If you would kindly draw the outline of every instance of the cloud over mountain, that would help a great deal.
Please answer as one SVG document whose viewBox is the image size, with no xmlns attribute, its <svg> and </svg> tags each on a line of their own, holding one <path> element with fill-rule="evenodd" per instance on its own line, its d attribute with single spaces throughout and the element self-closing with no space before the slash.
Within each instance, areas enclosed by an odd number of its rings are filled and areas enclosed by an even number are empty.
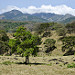
<svg viewBox="0 0 75 75">
<path fill-rule="evenodd" d="M 24 13 L 34 14 L 35 13 L 42 13 L 40 12 L 47 13 L 52 13 L 64 15 L 67 14 L 71 14 L 75 16 L 75 9 L 72 9 L 72 8 L 65 5 L 54 6 L 50 5 L 42 5 L 41 7 L 29 6 L 28 8 L 22 7 L 24 8 L 20 8 L 16 6 L 9 6 L 11 5 L 8 6 L 4 9 L 0 10 L 0 13 L 2 13 L 10 11 L 15 9 L 20 11 Z"/>
</svg>

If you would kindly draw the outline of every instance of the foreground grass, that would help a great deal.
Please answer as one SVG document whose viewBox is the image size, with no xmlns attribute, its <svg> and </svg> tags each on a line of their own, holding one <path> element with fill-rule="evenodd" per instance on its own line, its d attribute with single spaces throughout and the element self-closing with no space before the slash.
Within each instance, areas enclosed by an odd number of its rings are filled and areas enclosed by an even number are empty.
<svg viewBox="0 0 75 75">
<path fill-rule="evenodd" d="M 75 68 L 68 68 L 67 65 L 70 64 L 75 63 L 74 58 L 75 60 L 75 57 L 73 56 L 64 56 L 66 57 L 61 56 L 53 57 L 54 56 L 46 57 L 30 57 L 30 62 L 32 63 L 26 64 L 28 65 L 24 64 L 24 60 L 25 58 L 20 57 L 16 57 L 10 56 L 12 57 L 8 56 L 0 56 L 0 75 L 75 75 Z"/>
</svg>

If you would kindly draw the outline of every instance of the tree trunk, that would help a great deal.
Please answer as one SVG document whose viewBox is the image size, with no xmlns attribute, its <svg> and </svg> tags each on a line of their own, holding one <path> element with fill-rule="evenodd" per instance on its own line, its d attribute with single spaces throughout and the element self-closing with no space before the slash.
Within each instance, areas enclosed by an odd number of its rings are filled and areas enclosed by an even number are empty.
<svg viewBox="0 0 75 75">
<path fill-rule="evenodd" d="M 29 56 L 26 56 L 26 58 L 25 63 L 28 64 L 29 62 Z"/>
</svg>

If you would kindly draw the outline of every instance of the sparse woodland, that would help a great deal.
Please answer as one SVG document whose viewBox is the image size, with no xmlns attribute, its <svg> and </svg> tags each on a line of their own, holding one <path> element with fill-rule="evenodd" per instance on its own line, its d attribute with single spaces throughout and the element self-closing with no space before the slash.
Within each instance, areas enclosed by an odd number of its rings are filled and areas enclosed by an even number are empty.
<svg viewBox="0 0 75 75">
<path fill-rule="evenodd" d="M 65 65 L 66 63 L 68 68 L 70 67 L 74 68 L 72 72 L 72 75 L 74 75 L 75 73 L 75 56 L 74 58 L 75 52 L 75 21 L 72 22 L 67 24 L 62 24 L 54 22 L 46 23 L 24 22 L 13 21 L 9 21 L 1 20 L 0 23 L 0 61 L 2 61 L 0 64 L 4 64 L 7 65 L 12 64 L 29 64 L 31 67 L 31 65 L 35 68 L 34 64 L 36 65 L 40 65 L 46 68 L 50 68 L 46 66 L 52 66 L 52 70 L 53 69 L 54 69 L 53 67 L 56 67 L 56 64 L 59 64 L 60 67 L 57 68 L 63 67 L 61 68 L 62 70 L 62 72 L 58 74 L 65 75 L 69 75 L 70 75 L 71 71 L 69 71 L 69 74 L 67 70 L 65 71 L 64 69 Z M 44 72 L 45 73 L 44 75 L 47 75 L 47 73 L 48 72 L 48 75 L 50 75 L 49 74 L 48 69 L 47 71 L 47 72 Z M 19 69 L 17 74 L 13 73 L 16 75 L 20 74 L 19 73 Z M 40 66 L 38 66 L 37 71 L 39 70 Z M 15 56 L 17 57 L 12 58 L 10 57 Z M 63 72 L 63 69 L 65 73 L 66 74 L 61 73 Z M 7 59 L 9 61 L 4 61 L 2 60 L 6 60 Z M 38 75 L 40 74 L 35 71 L 37 74 Z M 70 59 L 66 57 L 68 57 L 69 55 Z M 56 71 L 57 75 L 58 70 L 56 70 L 57 72 Z M 14 68 L 14 65 L 11 67 Z M 21 66 L 21 70 L 22 68 L 23 65 Z M 16 66 L 17 68 L 18 70 L 18 66 Z M 46 71 L 45 70 L 41 68 L 44 71 Z M 9 72 L 13 72 L 11 71 L 9 70 Z M 42 71 L 42 75 L 43 75 L 43 74 L 43 72 Z M 61 66 L 63 66 L 64 63 L 64 67 Z M 3 65 L 3 66 L 4 68 L 5 66 Z M 6 59 L 4 58 L 6 57 Z M 1 67 L 2 69 L 2 65 Z M 53 75 L 53 73 L 51 74 Z M 49 58 L 46 58 L 47 57 Z M 29 67 L 28 68 L 29 70 Z M 35 73 L 34 74 L 32 73 L 34 75 Z"/>
<path fill-rule="evenodd" d="M 51 55 L 51 53 L 54 55 L 52 52 L 56 50 L 57 52 L 60 52 L 60 54 L 62 50 L 62 53 L 61 55 L 66 55 L 64 54 L 68 55 L 71 54 L 69 55 L 74 55 L 75 53 L 75 22 L 74 22 L 67 24 L 63 25 L 65 24 L 53 23 L 55 22 L 47 23 L 40 23 L 35 24 L 35 27 L 34 25 L 32 30 L 32 28 L 29 29 L 28 27 L 28 30 L 26 26 L 25 28 L 25 24 L 28 22 L 22 22 L 6 21 L 2 21 L 4 20 L 0 21 L 1 30 L 0 31 L 0 55 L 5 55 L 3 54 L 7 55 L 18 54 L 23 56 L 24 54 L 23 55 L 24 51 L 23 53 L 24 50 L 28 49 L 27 51 L 31 48 L 33 48 L 33 44 L 35 46 L 37 46 L 38 50 L 38 54 L 39 52 L 38 57 L 40 53 L 41 50 L 43 52 L 41 53 L 48 55 L 46 54 Z M 32 53 L 29 54 L 27 53 L 28 55 L 35 54 L 36 54 L 36 49 L 31 51 Z M 57 51 L 60 48 L 57 48 L 60 47 L 61 50 Z M 2 29 L 3 27 L 4 29 L 4 30 Z M 55 55 L 57 55 L 56 53 Z M 10 30 L 11 29 L 13 30 Z M 61 46 L 58 46 L 59 45 Z M 23 52 L 22 50 L 23 49 Z"/>
</svg>

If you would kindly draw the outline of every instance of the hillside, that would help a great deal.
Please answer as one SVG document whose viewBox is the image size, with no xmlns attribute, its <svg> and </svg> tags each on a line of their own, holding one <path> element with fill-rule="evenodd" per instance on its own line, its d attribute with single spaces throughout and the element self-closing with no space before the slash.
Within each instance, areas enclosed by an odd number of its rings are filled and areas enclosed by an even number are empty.
<svg viewBox="0 0 75 75">
<path fill-rule="evenodd" d="M 69 23 L 75 21 L 75 17 L 71 17 L 66 19 L 62 21 L 60 22 L 62 23 L 66 23 L 64 24 Z"/>
<path fill-rule="evenodd" d="M 66 51 L 64 52 L 62 50 L 63 43 L 62 40 L 59 39 L 61 39 L 68 36 L 75 36 L 75 22 L 69 23 L 71 24 L 65 24 L 67 25 L 52 22 L 48 23 L 43 23 L 29 22 L 23 22 L 19 21 L 21 22 L 15 21 L 10 22 L 12 21 L 5 21 L 1 20 L 0 23 L 1 27 L 0 27 L 2 31 L 2 25 L 3 27 L 3 28 L 7 30 L 7 35 L 8 35 L 10 39 L 14 39 L 16 37 L 13 37 L 13 35 L 16 31 L 16 30 L 18 27 L 23 25 L 23 26 L 27 28 L 27 30 L 32 31 L 30 32 L 34 35 L 38 35 L 41 39 L 42 43 L 39 45 L 38 46 L 40 47 L 40 51 L 39 54 L 38 52 L 39 56 L 44 55 L 52 55 L 53 56 L 60 55 L 60 56 L 65 54 L 66 53 L 68 53 Z M 44 52 L 48 49 L 45 48 L 45 44 L 44 43 L 46 39 L 52 39 L 56 41 L 55 44 L 56 49 L 55 47 L 55 49 L 51 51 L 47 54 Z"/>
<path fill-rule="evenodd" d="M 29 21 L 42 22 L 47 22 L 47 20 L 45 19 L 34 16 L 33 16 L 29 14 L 24 14 L 21 12 L 17 10 L 13 10 L 8 12 L 7 12 L 0 15 L 0 19 L 12 20 L 17 21 Z"/>
<path fill-rule="evenodd" d="M 17 75 L 21 74 L 24 75 L 36 75 L 51 75 L 49 74 L 56 75 L 75 75 L 75 22 L 70 23 L 65 25 L 54 22 L 46 23 L 42 23 L 28 22 L 26 23 L 26 22 L 6 21 L 1 20 L 0 23 L 3 25 L 5 25 L 4 27 L 6 28 L 6 24 L 10 24 L 12 25 L 7 26 L 9 29 L 10 30 L 12 26 L 14 26 L 13 28 L 14 30 L 14 27 L 18 28 L 17 30 L 15 29 L 16 30 L 12 33 L 7 33 L 0 27 L 1 28 L 0 31 L 0 75 L 14 75 L 12 74 Z M 34 29 L 31 32 L 26 29 L 26 25 L 29 26 L 27 25 L 31 23 L 35 25 L 30 26 Z M 21 25 L 25 23 L 27 24 L 23 26 Z M 28 59 L 29 62 L 24 62 Z M 32 26 L 36 25 L 35 26 L 35 27 Z M 29 57 L 29 58 L 27 57 L 28 55 Z M 33 55 L 34 53 L 34 57 Z M 21 27 L 18 27 L 19 26 Z"/>
<path fill-rule="evenodd" d="M 22 25 L 26 27 L 27 29 L 32 30 L 34 25 L 35 27 L 37 23 L 32 21 L 33 22 L 29 21 L 18 21 L 6 20 L 0 20 L 0 30 L 5 30 L 7 32 L 12 33 L 10 32 L 15 32 L 17 27 L 22 26 Z"/>
<path fill-rule="evenodd" d="M 55 22 L 64 21 L 69 18 L 74 16 L 69 14 L 63 15 L 62 15 L 51 13 L 41 13 L 29 14 L 25 14 L 17 10 L 13 10 L 2 14 L 0 14 L 0 19 L 12 20 L 19 21 L 28 21 L 41 22 Z M 69 22 L 68 20 L 67 22 Z"/>
</svg>

